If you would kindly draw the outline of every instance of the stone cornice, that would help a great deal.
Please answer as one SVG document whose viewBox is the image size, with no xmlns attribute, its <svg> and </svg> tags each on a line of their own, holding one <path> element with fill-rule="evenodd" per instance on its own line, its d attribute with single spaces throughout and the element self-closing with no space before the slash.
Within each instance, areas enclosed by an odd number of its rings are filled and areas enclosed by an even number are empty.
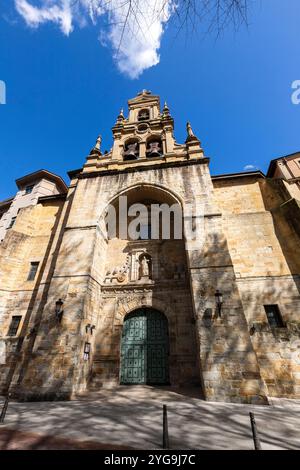
<svg viewBox="0 0 300 470">
<path fill-rule="evenodd" d="M 182 288 L 183 289 L 187 289 L 187 280 L 179 280 L 170 279 L 170 280 L 158 281 L 151 283 L 135 283 L 113 284 L 101 284 L 102 289 L 101 290 L 102 294 L 109 293 L 116 291 L 143 291 L 152 291 L 156 289 L 159 290 L 174 290 L 174 285 L 178 289 Z"/>
<path fill-rule="evenodd" d="M 239 282 L 243 282 L 260 281 L 264 280 L 268 281 L 273 280 L 282 280 L 286 279 L 295 281 L 299 281 L 300 279 L 300 274 L 294 274 L 290 273 L 292 274 L 276 275 L 266 275 L 250 276 L 246 276 L 236 277 L 236 281 Z"/>
<path fill-rule="evenodd" d="M 193 165 L 204 164 L 208 164 L 210 159 L 206 157 L 202 157 L 198 159 L 180 161 L 164 162 L 158 163 L 154 163 L 151 165 L 139 165 L 127 167 L 120 169 L 103 170 L 99 170 L 78 174 L 78 179 L 94 178 L 100 176 L 106 176 L 138 172 L 176 167 L 181 167 Z"/>
</svg>

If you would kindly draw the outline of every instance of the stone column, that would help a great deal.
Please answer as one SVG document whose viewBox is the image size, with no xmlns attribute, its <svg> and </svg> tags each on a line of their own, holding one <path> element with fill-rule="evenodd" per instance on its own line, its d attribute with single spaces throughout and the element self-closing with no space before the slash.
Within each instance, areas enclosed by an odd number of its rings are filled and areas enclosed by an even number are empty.
<svg viewBox="0 0 300 470">
<path fill-rule="evenodd" d="M 140 142 L 139 145 L 139 158 L 146 158 L 146 142 Z"/>
</svg>

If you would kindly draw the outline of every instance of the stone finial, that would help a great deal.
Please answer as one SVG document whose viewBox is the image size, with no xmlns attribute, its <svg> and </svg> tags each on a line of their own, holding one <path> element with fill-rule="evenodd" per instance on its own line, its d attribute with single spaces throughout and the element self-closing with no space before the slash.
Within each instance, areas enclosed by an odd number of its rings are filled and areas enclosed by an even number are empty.
<svg viewBox="0 0 300 470">
<path fill-rule="evenodd" d="M 162 113 L 163 117 L 167 117 L 171 115 L 170 114 L 169 108 L 166 102 L 164 104 L 163 111 Z"/>
<path fill-rule="evenodd" d="M 194 137 L 194 135 L 190 122 L 188 121 L 186 125 L 187 133 L 187 137 Z"/>
<path fill-rule="evenodd" d="M 143 95 L 147 95 L 151 94 L 151 91 L 144 89 L 142 91 L 138 93 L 138 96 Z"/>
<path fill-rule="evenodd" d="M 186 125 L 187 133 L 187 137 L 186 142 L 193 141 L 198 141 L 197 137 L 194 135 L 190 122 L 188 121 Z"/>
<path fill-rule="evenodd" d="M 101 154 L 101 148 L 102 138 L 100 134 L 97 138 L 96 142 L 93 148 L 91 149 L 90 154 L 91 155 L 95 153 L 100 154 Z"/>
<path fill-rule="evenodd" d="M 121 108 L 119 114 L 117 118 L 117 124 L 123 124 L 121 123 L 125 120 L 123 108 Z"/>
<path fill-rule="evenodd" d="M 100 134 L 97 138 L 96 143 L 94 149 L 100 151 L 101 151 L 101 148 L 102 138 Z"/>
</svg>

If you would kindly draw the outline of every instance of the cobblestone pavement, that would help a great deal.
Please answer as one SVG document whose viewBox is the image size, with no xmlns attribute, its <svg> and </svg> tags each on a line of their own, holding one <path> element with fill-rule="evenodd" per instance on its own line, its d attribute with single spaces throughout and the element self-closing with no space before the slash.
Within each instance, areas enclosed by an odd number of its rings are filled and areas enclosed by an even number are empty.
<svg viewBox="0 0 300 470">
<path fill-rule="evenodd" d="M 4 425 L 0 426 L 0 449 L 41 449 L 45 448 L 58 449 L 93 449 L 97 448 L 114 449 L 126 448 L 145 449 L 160 449 L 162 441 L 162 405 L 167 404 L 168 410 L 170 449 L 253 449 L 253 445 L 249 415 L 249 411 L 254 411 L 262 449 L 300 449 L 300 401 L 272 399 L 270 406 L 245 405 L 226 403 L 206 402 L 201 399 L 197 390 L 170 389 L 163 387 L 137 386 L 120 386 L 112 389 L 103 389 L 99 392 L 89 393 L 69 402 L 10 402 Z"/>
</svg>

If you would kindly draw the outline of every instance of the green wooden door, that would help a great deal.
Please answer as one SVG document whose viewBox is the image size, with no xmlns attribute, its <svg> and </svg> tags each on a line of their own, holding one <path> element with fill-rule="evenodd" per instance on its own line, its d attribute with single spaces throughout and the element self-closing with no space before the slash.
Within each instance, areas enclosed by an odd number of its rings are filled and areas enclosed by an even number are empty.
<svg viewBox="0 0 300 470">
<path fill-rule="evenodd" d="M 169 383 L 168 365 L 168 326 L 166 317 L 158 311 L 151 309 L 140 309 L 127 316 L 124 323 L 121 346 L 121 367 L 120 380 L 122 384 L 165 384 Z"/>
</svg>

